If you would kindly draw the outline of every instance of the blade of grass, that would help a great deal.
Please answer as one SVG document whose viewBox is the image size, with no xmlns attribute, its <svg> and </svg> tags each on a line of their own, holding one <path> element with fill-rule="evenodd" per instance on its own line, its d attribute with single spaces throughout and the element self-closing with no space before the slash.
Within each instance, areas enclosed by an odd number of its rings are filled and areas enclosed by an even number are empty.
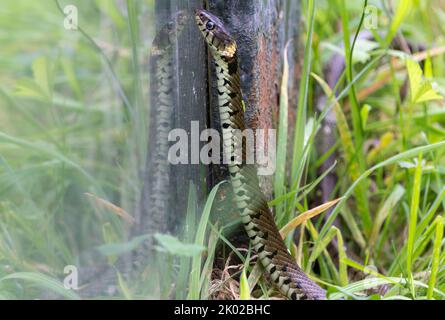
<svg viewBox="0 0 445 320">
<path fill-rule="evenodd" d="M 339 270 L 339 274 L 340 282 L 341 286 L 345 286 L 348 285 L 348 279 L 347 266 L 344 261 L 347 257 L 345 249 L 343 237 L 340 230 L 338 229 L 337 228 L 336 237 L 337 235 L 338 248 Z"/>
<path fill-rule="evenodd" d="M 300 83 L 299 96 L 297 112 L 297 117 L 294 136 L 293 147 L 292 167 L 291 174 L 292 188 L 294 189 L 301 183 L 302 171 L 303 166 L 299 165 L 303 162 L 304 148 L 304 137 L 306 129 L 307 111 L 307 106 L 309 87 L 310 76 L 312 61 L 312 45 L 314 28 L 315 14 L 315 9 L 316 5 L 315 0 L 308 0 L 308 28 L 303 65 Z"/>
<path fill-rule="evenodd" d="M 436 229 L 434 242 L 433 247 L 433 253 L 431 271 L 428 287 L 427 296 L 428 299 L 432 299 L 438 273 L 439 269 L 440 259 L 441 248 L 443 239 L 443 232 L 444 226 L 443 221 L 443 217 L 439 216 L 435 220 L 436 225 Z"/>
<path fill-rule="evenodd" d="M 214 229 L 212 229 L 209 237 L 207 249 L 207 257 L 201 272 L 199 288 L 201 300 L 209 299 L 208 298 L 210 281 L 213 268 L 215 254 L 216 250 L 216 246 L 221 232 Z"/>
<path fill-rule="evenodd" d="M 353 171 L 357 169 L 354 164 L 357 163 L 360 174 L 364 171 L 366 167 L 365 157 L 362 151 L 363 147 L 364 135 L 359 104 L 355 88 L 355 84 L 352 84 L 349 93 L 350 106 L 352 118 L 352 123 L 354 138 L 354 145 L 355 147 L 353 160 L 349 162 L 353 167 Z M 353 79 L 353 60 L 352 62 L 353 53 L 358 36 L 365 17 L 365 10 L 369 1 L 365 0 L 359 25 L 355 34 L 352 46 L 350 44 L 349 21 L 349 11 L 347 10 L 345 0 L 340 0 L 340 8 L 343 32 L 343 38 L 346 61 L 346 72 L 347 82 L 351 83 Z M 364 225 L 365 233 L 366 235 L 371 229 L 371 225 L 372 225 L 367 194 L 367 179 L 364 179 L 359 185 L 356 193 L 357 207 L 362 219 Z"/>
<path fill-rule="evenodd" d="M 418 237 L 419 236 L 421 232 L 423 232 L 430 222 L 433 220 L 434 216 L 439 208 L 439 206 L 443 204 L 443 202 L 445 199 L 445 187 L 443 187 L 433 203 L 430 208 L 425 215 L 421 220 L 419 224 L 418 224 L 416 237 Z"/>
<path fill-rule="evenodd" d="M 195 240 L 195 244 L 199 245 L 204 246 L 205 236 L 209 218 L 215 197 L 220 186 L 224 181 L 217 185 L 213 188 L 209 195 L 202 213 L 200 221 L 197 230 Z M 190 275 L 188 300 L 198 300 L 200 296 L 201 291 L 200 280 L 201 272 L 202 256 L 198 255 L 192 259 L 192 267 Z"/>
<path fill-rule="evenodd" d="M 187 243 L 191 243 L 193 240 L 193 236 L 195 233 L 196 209 L 197 207 L 197 196 L 196 189 L 192 181 L 189 185 L 189 192 L 188 197 L 186 219 L 183 234 L 184 241 Z M 186 291 L 187 281 L 189 277 L 190 267 L 190 259 L 187 257 L 180 257 L 180 265 L 179 272 L 176 285 L 177 291 L 176 289 L 178 299 L 184 299 L 186 296 Z"/>
<path fill-rule="evenodd" d="M 63 284 L 59 281 L 44 274 L 39 273 L 35 272 L 18 272 L 6 276 L 0 279 L 0 282 L 3 282 L 7 280 L 23 280 L 28 281 L 42 288 L 48 289 L 62 296 L 67 299 L 74 300 L 80 300 L 80 297 L 76 293 L 71 290 L 66 289 Z"/>
<path fill-rule="evenodd" d="M 411 282 L 413 279 L 412 269 L 413 259 L 413 252 L 416 230 L 417 224 L 417 220 L 419 205 L 422 171 L 422 153 L 420 153 L 417 164 L 415 173 L 414 180 L 413 190 L 411 196 L 411 202 L 409 220 L 408 230 L 407 249 L 407 270 L 408 276 Z M 415 299 L 415 291 L 413 286 L 411 286 L 412 294 Z"/>
<path fill-rule="evenodd" d="M 9 135 L 3 132 L 0 132 L 0 141 L 13 144 L 19 146 L 30 149 L 34 150 L 47 155 L 52 158 L 56 158 L 64 163 L 80 172 L 86 179 L 94 185 L 97 186 L 97 181 L 87 172 L 79 165 L 62 154 L 53 148 L 53 146 L 48 144 L 38 143 L 32 142 L 15 137 Z"/>
<path fill-rule="evenodd" d="M 312 252 L 309 257 L 308 262 L 305 269 L 306 273 L 309 274 L 312 268 L 313 263 L 319 258 L 322 253 L 325 258 L 325 261 L 335 281 L 340 281 L 340 276 L 326 248 L 332 240 L 337 234 L 338 229 L 334 226 L 332 227 L 324 238 L 320 238 L 315 229 L 310 221 L 308 221 L 308 229 L 311 235 L 316 241 Z M 318 260 L 323 263 L 323 259 Z"/>
<path fill-rule="evenodd" d="M 345 115 L 338 102 L 334 102 L 334 110 L 336 118 L 337 126 L 340 135 L 340 139 L 344 152 L 346 162 L 348 166 L 348 173 L 353 181 L 359 177 L 361 172 L 359 165 L 355 160 L 357 152 L 352 138 L 352 134 L 349 128 Z M 361 183 L 354 192 L 354 195 L 356 199 L 358 209 L 361 214 L 362 219 L 367 216 L 369 212 L 365 209 L 368 207 L 367 193 L 367 189 L 366 185 Z M 330 97 L 328 101 L 332 101 L 333 93 L 328 84 L 319 76 L 313 73 L 312 75 L 320 85 L 327 96 Z"/>
<path fill-rule="evenodd" d="M 284 50 L 284 62 L 280 98 L 280 107 L 278 131 L 277 157 L 276 164 L 276 171 L 274 185 L 274 196 L 278 198 L 284 195 L 286 191 L 285 179 L 287 152 L 288 128 L 288 92 L 289 70 L 288 57 L 287 59 L 289 42 L 288 42 Z M 283 209 L 284 204 L 280 202 L 276 207 L 276 218 L 279 222 L 286 213 Z"/>
<path fill-rule="evenodd" d="M 392 20 L 389 31 L 384 41 L 385 46 L 388 46 L 396 35 L 400 26 L 405 18 L 407 17 L 411 10 L 413 6 L 414 2 L 413 0 L 399 0 L 395 15 Z"/>
<path fill-rule="evenodd" d="M 330 208 L 336 204 L 342 199 L 340 198 L 339 198 L 316 207 L 301 214 L 295 218 L 293 219 L 282 228 L 281 227 L 280 234 L 283 239 L 292 231 L 296 228 L 302 223 L 322 213 Z"/>
<path fill-rule="evenodd" d="M 401 199 L 405 193 L 405 189 L 401 185 L 397 184 L 391 193 L 385 201 L 375 217 L 373 227 L 368 242 L 368 248 L 372 248 L 377 240 L 378 236 L 379 236 L 379 232 L 384 222 L 391 213 L 393 209 L 396 205 Z"/>
<path fill-rule="evenodd" d="M 352 237 L 360 248 L 365 251 L 366 245 L 366 241 L 355 219 L 355 218 L 347 206 L 346 206 L 342 208 L 341 214 L 348 228 L 351 233 Z"/>
<path fill-rule="evenodd" d="M 248 278 L 248 282 L 249 288 L 254 288 L 260 279 L 263 274 L 264 271 L 262 266 L 260 262 L 258 260 L 250 273 Z"/>
<path fill-rule="evenodd" d="M 368 177 L 378 169 L 390 165 L 394 164 L 402 160 L 409 158 L 414 157 L 427 152 L 438 150 L 445 147 L 445 141 L 427 145 L 415 148 L 412 149 L 394 156 L 379 163 L 367 170 L 350 186 L 343 196 L 342 200 L 337 204 L 333 211 L 321 230 L 320 235 L 323 236 L 327 233 L 330 227 L 337 216 L 342 207 L 353 192 L 362 179 L 364 179 Z"/>
<path fill-rule="evenodd" d="M 240 277 L 240 300 L 250 300 L 251 298 L 251 291 L 248 280 L 246 274 L 246 266 L 244 266 Z"/>
<path fill-rule="evenodd" d="M 319 176 L 316 180 L 309 184 L 303 187 L 299 187 L 296 189 L 287 193 L 268 202 L 268 206 L 272 207 L 276 206 L 280 203 L 292 198 L 300 192 L 301 192 L 301 195 L 296 198 L 296 202 L 300 201 L 303 197 L 307 196 L 315 187 L 319 185 L 322 180 L 334 169 L 337 163 L 335 162 L 334 164 Z"/>
<path fill-rule="evenodd" d="M 96 203 L 96 205 L 104 208 L 114 213 L 121 218 L 130 225 L 134 224 L 135 221 L 133 217 L 127 212 L 123 209 L 104 199 L 90 193 L 86 193 L 84 194 L 90 198 L 90 199 Z"/>
</svg>

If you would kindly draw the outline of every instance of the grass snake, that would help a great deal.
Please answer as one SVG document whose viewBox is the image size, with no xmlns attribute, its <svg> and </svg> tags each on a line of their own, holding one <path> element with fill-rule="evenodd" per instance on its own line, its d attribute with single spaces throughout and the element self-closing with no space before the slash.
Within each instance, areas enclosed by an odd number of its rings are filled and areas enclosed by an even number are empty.
<svg viewBox="0 0 445 320">
<path fill-rule="evenodd" d="M 281 237 L 266 199 L 259 186 L 256 165 L 246 163 L 246 145 L 236 132 L 247 128 L 244 119 L 244 103 L 242 97 L 236 41 L 232 37 L 219 18 L 204 10 L 196 10 L 195 15 L 196 22 L 206 42 L 215 64 L 217 79 L 218 107 L 220 115 L 221 127 L 223 138 L 223 150 L 225 158 L 230 160 L 228 166 L 236 204 L 240 212 L 243 224 L 253 247 L 256 251 L 261 263 L 282 294 L 293 300 L 319 300 L 326 299 L 326 293 L 300 269 L 295 260 L 289 253 Z M 235 150 L 241 150 L 241 161 L 234 161 Z"/>
</svg>

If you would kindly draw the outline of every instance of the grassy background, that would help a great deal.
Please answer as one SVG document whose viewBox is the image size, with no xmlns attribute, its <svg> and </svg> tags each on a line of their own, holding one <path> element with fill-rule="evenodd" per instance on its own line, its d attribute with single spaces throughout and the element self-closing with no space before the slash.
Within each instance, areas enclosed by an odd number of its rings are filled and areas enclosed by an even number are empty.
<svg viewBox="0 0 445 320">
<path fill-rule="evenodd" d="M 144 83 L 142 92 L 134 85 L 135 75 L 133 61 L 142 61 L 137 67 L 148 71 L 148 57 L 153 35 L 154 23 L 145 23 L 139 38 L 132 42 L 132 25 L 135 17 L 126 13 L 126 6 L 135 4 L 138 17 L 153 21 L 154 1 L 121 1 L 117 3 L 110 1 L 76 2 L 79 15 L 79 24 L 88 36 L 96 40 L 101 52 L 81 33 L 64 29 L 63 17 L 54 0 L 32 2 L 18 0 L 6 3 L 0 10 L 0 40 L 4 48 L 0 60 L 0 124 L 0 194 L 0 278 L 15 272 L 40 272 L 62 280 L 64 266 L 75 263 L 79 253 L 105 243 L 121 241 L 128 226 L 111 211 L 98 204 L 98 199 L 88 197 L 86 192 L 107 200 L 132 213 L 138 200 L 141 185 L 140 170 L 146 153 L 145 117 L 148 88 L 148 72 L 143 73 L 138 80 Z M 36 296 L 39 289 L 31 290 L 33 283 L 8 281 L 0 281 L 0 296 L 10 298 L 28 298 Z M 139 110 L 142 121 L 136 121 L 135 115 Z M 119 87 L 125 91 L 125 97 L 119 94 Z"/>
<path fill-rule="evenodd" d="M 439 52 L 445 44 L 444 33 L 445 6 L 443 1 L 369 1 L 378 11 L 377 29 L 371 30 L 377 39 L 370 43 L 348 41 L 358 30 L 364 2 L 339 0 L 303 1 L 305 53 L 298 106 L 281 102 L 277 169 L 281 168 L 274 182 L 276 215 L 281 227 L 313 206 L 321 176 L 318 169 L 326 155 L 317 154 L 314 146 L 322 117 L 315 108 L 316 97 L 334 91 L 323 83 L 323 69 L 334 52 L 346 56 L 347 70 L 336 88 L 342 97 L 327 102 L 337 118 L 338 142 L 331 151 L 336 153 L 337 165 L 331 170 L 340 178 L 331 199 L 343 197 L 329 219 L 301 222 L 301 245 L 296 248 L 288 241 L 290 249 L 305 271 L 331 291 L 331 298 L 381 298 L 365 290 L 387 284 L 384 299 L 443 299 L 445 295 L 445 257 L 443 232 L 445 155 L 445 114 L 443 100 L 422 101 L 422 97 L 444 93 L 444 56 Z M 8 0 L 0 9 L 0 41 L 2 45 L 0 83 L 0 298 L 36 298 L 44 288 L 53 290 L 67 298 L 77 298 L 75 292 L 64 290 L 61 283 L 65 266 L 76 262 L 80 253 L 104 244 L 125 241 L 128 225 L 98 199 L 105 199 L 130 213 L 134 212 L 141 186 L 140 173 L 145 157 L 148 72 L 134 72 L 148 69 L 148 54 L 153 35 L 153 1 L 108 1 L 78 2 L 80 27 L 100 46 L 99 51 L 84 34 L 63 29 L 63 18 L 54 1 Z M 184 240 L 196 246 L 177 244 L 175 239 L 164 239 L 165 246 L 186 245 L 180 250 L 170 250 L 169 256 L 181 256 L 180 260 L 171 260 L 179 277 L 176 297 L 205 298 L 223 291 L 232 282 L 236 291 L 227 295 L 242 298 L 276 295 L 262 278 L 258 283 L 259 270 L 240 251 L 235 250 L 244 263 L 226 277 L 210 280 L 216 240 L 226 241 L 218 228 L 207 222 L 216 188 L 202 214 L 190 211 L 187 220 L 189 228 Z M 406 60 L 413 57 L 389 46 L 395 36 L 429 50 L 431 58 L 422 59 L 423 78 L 416 78 L 414 66 L 409 80 Z M 290 109 L 296 109 L 299 116 L 295 128 L 288 128 L 286 121 Z M 334 237 L 339 245 L 338 255 L 333 255 L 325 248 Z M 132 287 L 120 283 L 123 298 L 132 297 Z M 336 215 L 343 221 L 340 230 L 331 225 Z M 189 192 L 189 208 L 196 199 L 192 188 Z M 286 94 L 286 80 L 283 76 L 282 97 Z M 206 246 L 207 255 L 195 254 Z M 239 281 L 241 270 L 246 271 Z"/>
</svg>

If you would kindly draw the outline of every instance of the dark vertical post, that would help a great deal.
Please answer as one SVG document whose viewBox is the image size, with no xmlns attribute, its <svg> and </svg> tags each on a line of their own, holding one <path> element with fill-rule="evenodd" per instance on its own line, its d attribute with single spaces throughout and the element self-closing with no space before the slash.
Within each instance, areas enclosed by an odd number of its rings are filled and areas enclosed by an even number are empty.
<svg viewBox="0 0 445 320">
<path fill-rule="evenodd" d="M 208 167 L 195 162 L 197 154 L 203 145 L 199 140 L 199 135 L 207 126 L 208 111 L 207 106 L 208 101 L 206 55 L 206 49 L 194 22 L 194 9 L 201 7 L 202 0 L 171 0 L 173 9 L 186 11 L 190 16 L 190 20 L 186 27 L 178 38 L 178 42 L 176 55 L 178 66 L 178 84 L 177 107 L 174 118 L 175 128 L 181 128 L 187 131 L 190 143 L 189 148 L 189 165 L 173 166 L 173 189 L 175 193 L 175 199 L 171 220 L 173 225 L 178 226 L 184 218 L 186 213 L 189 185 L 193 184 L 197 191 L 198 203 L 204 202 L 207 192 L 207 179 L 209 175 Z M 193 127 L 199 129 L 198 133 L 192 130 Z"/>
<path fill-rule="evenodd" d="M 225 25 L 237 42 L 243 94 L 246 102 L 246 112 L 245 117 L 247 126 L 253 129 L 268 129 L 277 128 L 277 123 L 279 111 L 279 94 L 282 72 L 284 47 L 288 41 L 292 40 L 288 56 L 290 67 L 290 74 L 296 77 L 291 77 L 289 85 L 291 92 L 297 91 L 297 71 L 298 44 L 300 17 L 300 0 L 271 0 L 267 1 L 249 0 L 208 0 L 208 9 L 214 14 L 221 18 Z M 219 129 L 219 116 L 216 103 L 216 96 L 212 94 L 210 103 L 211 117 L 211 126 Z M 272 176 L 260 177 L 261 186 L 267 197 L 272 197 Z M 223 166 L 214 166 L 212 173 L 216 183 L 227 178 L 227 169 Z M 290 106 L 296 106 L 296 94 L 290 94 Z M 212 92 L 215 92 L 214 74 L 211 79 Z M 230 193 L 230 188 L 227 188 L 226 192 Z"/>
<path fill-rule="evenodd" d="M 172 106 L 173 110 L 171 129 L 182 129 L 187 132 L 189 139 L 188 149 L 189 155 L 194 144 L 200 149 L 199 132 L 207 127 L 207 76 L 205 48 L 193 20 L 194 9 L 201 6 L 201 1 L 197 0 L 182 1 L 178 0 L 159 0 L 155 1 L 156 9 L 156 23 L 158 31 L 164 26 L 180 11 L 184 12 L 190 17 L 185 27 L 178 35 L 174 45 L 172 60 L 172 67 L 174 71 L 173 100 Z M 160 229 L 156 226 L 150 226 L 149 230 L 138 230 L 139 234 L 155 231 L 163 233 L 168 232 L 176 234 L 181 223 L 185 216 L 187 207 L 188 187 L 193 184 L 197 192 L 198 200 L 204 200 L 207 192 L 206 178 L 209 170 L 198 163 L 193 163 L 189 156 L 189 163 L 170 166 L 170 178 L 169 182 L 170 200 L 168 212 L 164 212 L 165 217 L 155 219 L 160 220 L 164 219 L 167 223 L 168 229 Z M 141 225 L 148 224 L 142 220 L 150 218 L 150 203 L 146 201 L 140 206 Z M 198 141 L 192 134 L 192 123 L 199 128 Z M 145 176 L 144 185 L 151 185 L 150 176 Z M 147 199 L 150 195 L 142 193 L 142 200 Z M 145 188 L 143 192 L 154 191 L 149 188 Z"/>
</svg>

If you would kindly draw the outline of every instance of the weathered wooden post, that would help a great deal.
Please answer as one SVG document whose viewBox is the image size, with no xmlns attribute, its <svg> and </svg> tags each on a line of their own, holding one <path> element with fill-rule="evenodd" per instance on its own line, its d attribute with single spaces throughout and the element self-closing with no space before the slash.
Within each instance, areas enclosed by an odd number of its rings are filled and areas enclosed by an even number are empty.
<svg viewBox="0 0 445 320">
<path fill-rule="evenodd" d="M 246 110 L 245 117 L 248 127 L 254 129 L 276 129 L 279 110 L 279 91 L 282 73 L 284 47 L 288 41 L 293 41 L 289 47 L 288 56 L 291 78 L 289 82 L 290 96 L 290 106 L 296 105 L 297 96 L 298 62 L 298 43 L 300 18 L 300 1 L 289 1 L 273 0 L 267 1 L 245 0 L 209 0 L 207 9 L 222 19 L 226 27 L 237 41 L 241 76 L 242 88 L 246 102 Z M 209 109 L 210 113 L 210 127 L 219 129 L 219 114 L 217 108 L 215 92 L 215 77 L 211 63 L 209 63 L 210 76 L 209 81 L 213 93 L 210 97 Z M 227 168 L 223 165 L 213 165 L 211 172 L 214 184 L 227 178 Z M 231 204 L 230 200 L 223 202 L 217 207 L 221 213 L 228 215 L 227 220 L 229 221 L 236 217 L 237 213 L 236 209 L 227 209 Z M 260 180 L 261 186 L 265 194 L 272 198 L 272 176 L 262 176 Z M 225 193 L 230 198 L 230 187 L 223 187 Z M 292 115 L 292 107 L 290 111 Z"/>
<path fill-rule="evenodd" d="M 284 47 L 289 40 L 293 40 L 288 56 L 292 75 L 297 73 L 296 63 L 299 28 L 300 1 L 291 1 L 273 0 L 267 1 L 245 0 L 206 0 L 208 10 L 220 17 L 237 41 L 240 60 L 242 87 L 246 101 L 246 122 L 251 129 L 274 129 L 278 118 L 279 92 L 282 72 L 283 52 Z M 192 122 L 199 127 L 200 132 L 206 128 L 219 128 L 219 118 L 215 96 L 215 78 L 211 61 L 206 53 L 206 49 L 192 20 L 178 36 L 175 51 L 176 80 L 175 97 L 176 101 L 173 113 L 173 128 L 180 128 L 186 130 L 191 140 L 190 148 L 195 142 L 191 132 Z M 171 166 L 170 192 L 173 196 L 170 211 L 165 213 L 170 229 L 166 230 L 153 226 L 148 230 L 141 230 L 140 233 L 165 232 L 175 232 L 185 214 L 184 209 L 187 202 L 188 187 L 191 182 L 197 187 L 199 200 L 205 200 L 205 194 L 217 183 L 227 178 L 227 169 L 222 163 L 207 167 L 191 163 Z M 203 1 L 195 0 L 182 1 L 176 0 L 158 0 L 156 4 L 157 28 L 160 29 L 177 12 L 183 10 L 192 17 L 194 9 L 203 7 Z M 146 201 L 148 194 L 143 194 L 139 215 L 141 220 L 153 220 L 150 216 L 150 203 Z M 263 192 L 272 197 L 271 176 L 261 178 Z M 296 76 L 289 83 L 291 93 L 296 92 Z M 230 194 L 230 188 L 223 187 L 223 194 Z M 146 175 L 145 184 L 149 186 L 151 177 Z M 230 206 L 230 201 L 219 203 L 224 207 Z M 296 99 L 296 94 L 290 94 L 292 104 Z M 189 155 L 189 161 L 197 155 Z M 209 97 L 209 91 L 214 94 Z M 191 153 L 197 150 L 187 150 Z"/>
<path fill-rule="evenodd" d="M 149 200 L 153 192 L 157 192 L 156 188 L 151 188 L 153 178 L 149 167 L 144 180 L 144 188 L 141 198 L 141 202 L 138 212 L 139 220 L 144 227 L 136 232 L 140 234 L 152 234 L 156 232 L 165 233 L 176 233 L 185 215 L 187 206 L 188 188 L 191 183 L 196 187 L 198 199 L 204 201 L 207 190 L 206 178 L 209 170 L 193 160 L 191 153 L 195 151 L 192 143 L 198 144 L 198 149 L 203 144 L 192 135 L 192 126 L 198 126 L 201 130 L 207 127 L 207 71 L 205 67 L 206 58 L 204 45 L 201 40 L 191 17 L 194 9 L 201 5 L 201 1 L 197 0 L 180 1 L 176 0 L 157 0 L 155 4 L 156 20 L 156 30 L 162 30 L 169 22 L 178 23 L 172 20 L 180 11 L 187 15 L 189 19 L 173 40 L 170 65 L 173 71 L 171 75 L 173 83 L 169 93 L 172 97 L 170 130 L 181 129 L 186 131 L 189 139 L 188 150 L 188 162 L 175 165 L 168 164 L 167 153 L 162 155 L 169 168 L 169 185 L 168 189 L 169 197 L 168 209 L 163 212 L 153 212 L 153 204 Z M 158 113 L 156 102 L 152 102 L 151 108 L 154 116 Z M 152 82 L 157 82 L 155 71 L 151 73 Z M 157 152 L 149 147 L 149 157 L 151 152 Z M 151 133 L 158 128 L 152 128 Z M 162 215 L 156 218 L 152 215 Z M 150 94 L 157 95 L 156 91 Z M 156 139 L 156 134 L 151 135 Z"/>
</svg>

